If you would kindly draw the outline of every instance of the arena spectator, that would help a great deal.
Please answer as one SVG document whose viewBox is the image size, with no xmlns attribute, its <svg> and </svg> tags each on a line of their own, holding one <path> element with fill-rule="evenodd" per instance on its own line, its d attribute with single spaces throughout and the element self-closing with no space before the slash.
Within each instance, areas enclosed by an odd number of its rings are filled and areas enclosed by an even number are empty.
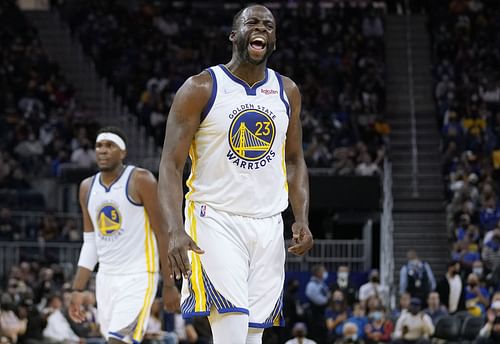
<svg viewBox="0 0 500 344">
<path fill-rule="evenodd" d="M 427 307 L 424 311 L 425 314 L 429 315 L 432 320 L 433 324 L 436 325 L 438 319 L 441 317 L 448 315 L 448 311 L 445 306 L 441 305 L 439 294 L 438 292 L 432 291 L 434 292 L 430 292 L 427 298 Z"/>
<path fill-rule="evenodd" d="M 292 332 L 294 338 L 291 339 L 285 342 L 285 344 L 316 344 L 316 342 L 306 337 L 307 335 L 307 328 L 305 324 L 301 322 L 299 322 L 294 324 Z"/>
<path fill-rule="evenodd" d="M 487 289 L 480 286 L 479 282 L 479 278 L 474 273 L 470 273 L 467 278 L 467 285 L 465 289 L 465 300 L 466 308 L 471 315 L 476 316 L 481 316 L 485 315 L 487 308 L 489 304 L 490 295 Z"/>
<path fill-rule="evenodd" d="M 431 319 L 429 316 L 421 311 L 421 301 L 417 298 L 412 298 L 410 305 L 409 311 L 402 315 L 397 321 L 394 334 L 395 343 L 406 343 L 404 344 L 413 343 L 430 343 L 429 339 L 433 334 L 435 329 Z"/>
<path fill-rule="evenodd" d="M 64 313 L 63 306 L 63 301 L 59 295 L 53 295 L 48 300 L 48 307 L 43 311 L 47 316 L 47 325 L 43 332 L 44 337 L 50 341 L 73 343 L 79 343 L 80 339 L 72 329 L 68 320 Z"/>
<path fill-rule="evenodd" d="M 330 290 L 335 291 L 333 290 L 338 290 L 342 291 L 346 298 L 348 306 L 352 307 L 355 301 L 356 297 L 357 288 L 353 283 L 350 278 L 350 268 L 346 265 L 340 265 L 337 270 L 336 281 L 331 285 Z"/>
<path fill-rule="evenodd" d="M 399 287 L 400 294 L 407 292 L 413 297 L 419 298 L 424 303 L 425 303 L 428 293 L 436 288 L 436 282 L 430 265 L 419 258 L 415 250 L 409 250 L 407 253 L 407 264 L 403 265 L 400 271 L 400 289 Z"/>
<path fill-rule="evenodd" d="M 490 307 L 487 312 L 487 321 L 483 328 L 480 330 L 478 343 L 483 344 L 490 344 L 497 343 L 500 339 L 500 301 L 493 301 Z"/>
<path fill-rule="evenodd" d="M 447 273 L 440 279 L 437 285 L 436 290 L 439 294 L 440 300 L 446 307 L 451 314 L 461 310 L 465 310 L 465 284 L 462 280 L 460 276 L 460 266 L 459 262 L 453 261 L 448 263 Z"/>
<path fill-rule="evenodd" d="M 330 296 L 328 287 L 325 282 L 328 276 L 328 273 L 323 265 L 318 265 L 313 267 L 311 277 L 306 286 L 305 294 L 310 303 L 311 317 L 314 321 L 311 325 L 311 329 L 310 334 L 312 339 L 320 342 L 324 341 L 325 327 L 324 323 L 322 321 L 318 321 L 315 319 L 322 319 L 325 313 L 326 308 L 328 304 L 329 296 Z"/>
<path fill-rule="evenodd" d="M 385 318 L 385 313 L 383 308 L 379 308 L 379 309 L 375 311 L 368 314 L 369 323 L 365 326 L 364 330 L 367 344 L 388 343 L 391 341 L 391 337 L 394 329 L 393 323 Z"/>
<path fill-rule="evenodd" d="M 380 278 L 378 270 L 372 270 L 369 275 L 369 281 L 361 286 L 359 290 L 359 301 L 364 304 L 369 297 L 374 295 L 381 299 L 384 305 L 388 303 L 388 287 L 380 283 Z"/>
<path fill-rule="evenodd" d="M 340 329 L 344 323 L 351 315 L 351 311 L 348 306 L 345 296 L 341 290 L 335 290 L 332 295 L 330 302 L 325 312 L 325 320 L 327 335 L 328 342 L 331 342 L 339 338 L 339 334 L 342 333 Z M 311 321 L 315 321 L 314 317 Z"/>
<path fill-rule="evenodd" d="M 358 337 L 359 330 L 356 324 L 352 323 L 346 323 L 343 328 L 342 337 L 336 341 L 335 340 L 335 344 L 363 344 L 364 342 L 363 340 Z"/>
</svg>

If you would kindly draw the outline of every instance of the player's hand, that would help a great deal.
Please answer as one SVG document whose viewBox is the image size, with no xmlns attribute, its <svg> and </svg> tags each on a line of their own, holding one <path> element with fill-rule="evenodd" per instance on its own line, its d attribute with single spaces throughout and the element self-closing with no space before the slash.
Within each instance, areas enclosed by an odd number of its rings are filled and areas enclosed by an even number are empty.
<svg viewBox="0 0 500 344">
<path fill-rule="evenodd" d="M 82 303 L 83 305 L 83 293 L 78 291 L 73 291 L 71 295 L 71 298 L 69 307 L 68 312 L 70 317 L 74 322 L 79 324 L 80 323 L 84 322 L 86 319 L 85 314 L 83 310 Z"/>
<path fill-rule="evenodd" d="M 176 279 L 180 279 L 181 277 L 188 278 L 191 273 L 191 265 L 188 258 L 187 251 L 190 250 L 198 254 L 203 254 L 204 252 L 201 248 L 200 249 L 188 234 L 183 230 L 178 230 L 180 231 L 170 232 L 169 250 L 168 254 L 170 265 L 170 270 L 173 275 Z"/>
<path fill-rule="evenodd" d="M 288 252 L 292 253 L 296 255 L 300 256 L 304 255 L 307 251 L 311 249 L 313 245 L 313 238 L 309 228 L 307 224 L 295 222 L 292 226 L 292 234 L 293 232 L 292 241 L 292 245 L 288 248 Z"/>
<path fill-rule="evenodd" d="M 180 294 L 178 289 L 176 285 L 174 285 L 168 286 L 164 284 L 163 287 L 162 296 L 163 302 L 163 306 L 165 310 L 171 313 L 173 313 L 180 309 Z"/>
</svg>

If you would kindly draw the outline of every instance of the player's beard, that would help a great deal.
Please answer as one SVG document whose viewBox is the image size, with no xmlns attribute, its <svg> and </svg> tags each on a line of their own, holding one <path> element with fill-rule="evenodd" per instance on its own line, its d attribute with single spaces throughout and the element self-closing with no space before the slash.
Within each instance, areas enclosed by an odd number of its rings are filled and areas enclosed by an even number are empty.
<svg viewBox="0 0 500 344">
<path fill-rule="evenodd" d="M 273 52 L 275 47 L 275 42 L 267 41 L 266 46 L 266 51 L 262 58 L 258 60 L 252 58 L 249 53 L 248 50 L 250 43 L 250 36 L 246 37 L 240 36 L 237 40 L 237 44 L 238 54 L 241 60 L 248 63 L 255 65 L 259 65 L 266 62 Z"/>
</svg>

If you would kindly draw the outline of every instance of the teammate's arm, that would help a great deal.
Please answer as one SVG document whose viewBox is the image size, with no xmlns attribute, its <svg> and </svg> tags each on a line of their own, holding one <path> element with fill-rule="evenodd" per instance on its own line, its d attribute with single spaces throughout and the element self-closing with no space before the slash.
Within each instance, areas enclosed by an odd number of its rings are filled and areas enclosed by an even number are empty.
<svg viewBox="0 0 500 344">
<path fill-rule="evenodd" d="M 82 309 L 83 295 L 82 291 L 84 291 L 97 261 L 97 253 L 95 245 L 94 228 L 89 215 L 87 207 L 87 201 L 92 179 L 91 177 L 81 182 L 79 190 L 79 201 L 82 212 L 83 220 L 84 242 L 82 247 L 78 264 L 78 268 L 72 284 L 73 291 L 71 296 L 71 300 L 68 312 L 71 319 L 77 323 L 82 323 L 85 319 L 85 315 Z"/>
<path fill-rule="evenodd" d="M 313 238 L 309 228 L 308 216 L 309 206 L 309 185 L 307 169 L 303 155 L 302 142 L 302 129 L 300 117 L 301 107 L 301 96 L 297 86 L 291 79 L 283 76 L 283 82 L 286 93 L 290 103 L 291 111 L 287 133 L 285 152 L 285 156 L 289 197 L 295 219 L 292 228 L 293 235 L 292 240 L 293 244 L 287 251 L 297 255 L 303 255 L 313 246 Z"/>
<path fill-rule="evenodd" d="M 168 241 L 169 235 L 162 221 L 161 216 L 158 198 L 157 183 L 156 179 L 150 171 L 143 169 L 136 169 L 132 177 L 132 182 L 129 186 L 129 193 L 135 201 L 143 204 L 148 215 L 151 226 L 156 236 L 161 265 L 161 269 L 163 280 L 163 300 L 164 306 L 169 312 L 174 312 L 179 308 L 180 300 L 179 292 L 171 275 L 168 257 Z"/>
<path fill-rule="evenodd" d="M 181 87 L 176 94 L 169 113 L 159 172 L 158 192 L 161 211 L 170 236 L 169 247 L 169 260 L 172 272 L 178 280 L 182 275 L 186 277 L 190 274 L 190 266 L 187 254 L 188 249 L 200 254 L 204 253 L 187 234 L 184 230 L 182 218 L 182 208 L 183 192 L 182 181 L 183 171 L 191 143 L 200 124 L 201 114 L 209 99 L 212 86 L 211 78 L 208 72 L 203 72 L 198 75 L 189 78 Z"/>
</svg>

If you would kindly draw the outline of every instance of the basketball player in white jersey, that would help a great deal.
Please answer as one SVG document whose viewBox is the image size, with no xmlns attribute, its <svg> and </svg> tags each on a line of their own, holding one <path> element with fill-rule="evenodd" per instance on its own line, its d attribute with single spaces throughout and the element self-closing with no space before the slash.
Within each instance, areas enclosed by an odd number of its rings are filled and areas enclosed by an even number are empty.
<svg viewBox="0 0 500 344">
<path fill-rule="evenodd" d="M 159 188 L 160 203 L 170 236 L 169 255 L 172 270 L 177 278 L 184 277 L 181 301 L 181 309 L 184 317 L 208 315 L 215 344 L 261 343 L 264 328 L 283 324 L 282 305 L 285 253 L 281 212 L 286 209 L 290 199 L 295 219 L 292 229 L 293 244 L 288 251 L 301 256 L 313 246 L 313 240 L 308 225 L 309 190 L 307 170 L 303 156 L 300 114 L 301 100 L 298 88 L 293 81 L 266 67 L 267 59 L 276 48 L 276 23 L 273 15 L 265 6 L 253 5 L 238 12 L 233 19 L 233 28 L 229 38 L 233 47 L 232 59 L 225 65 L 214 66 L 187 80 L 177 93 L 170 111 L 160 167 Z M 192 161 L 191 174 L 187 182 L 190 191 L 186 194 L 185 225 L 182 221 L 182 172 L 188 153 Z"/>
<path fill-rule="evenodd" d="M 165 307 L 171 310 L 178 308 L 179 296 L 173 280 L 170 276 L 168 260 L 168 233 L 161 224 L 157 193 L 157 181 L 149 170 L 124 165 L 123 161 L 126 156 L 126 138 L 118 128 L 109 127 L 99 130 L 95 147 L 97 164 L 100 172 L 84 180 L 80 186 L 79 199 L 83 215 L 84 242 L 81 250 L 77 273 L 73 282 L 73 290 L 69 314 L 72 319 L 77 322 L 86 321 L 81 308 L 83 294 L 94 267 L 99 263 L 96 281 L 96 294 L 99 324 L 103 336 L 111 343 L 141 343 L 149 318 L 151 305 L 156 294 L 159 268 L 158 256 L 160 256 L 164 281 L 163 296 Z"/>
</svg>

